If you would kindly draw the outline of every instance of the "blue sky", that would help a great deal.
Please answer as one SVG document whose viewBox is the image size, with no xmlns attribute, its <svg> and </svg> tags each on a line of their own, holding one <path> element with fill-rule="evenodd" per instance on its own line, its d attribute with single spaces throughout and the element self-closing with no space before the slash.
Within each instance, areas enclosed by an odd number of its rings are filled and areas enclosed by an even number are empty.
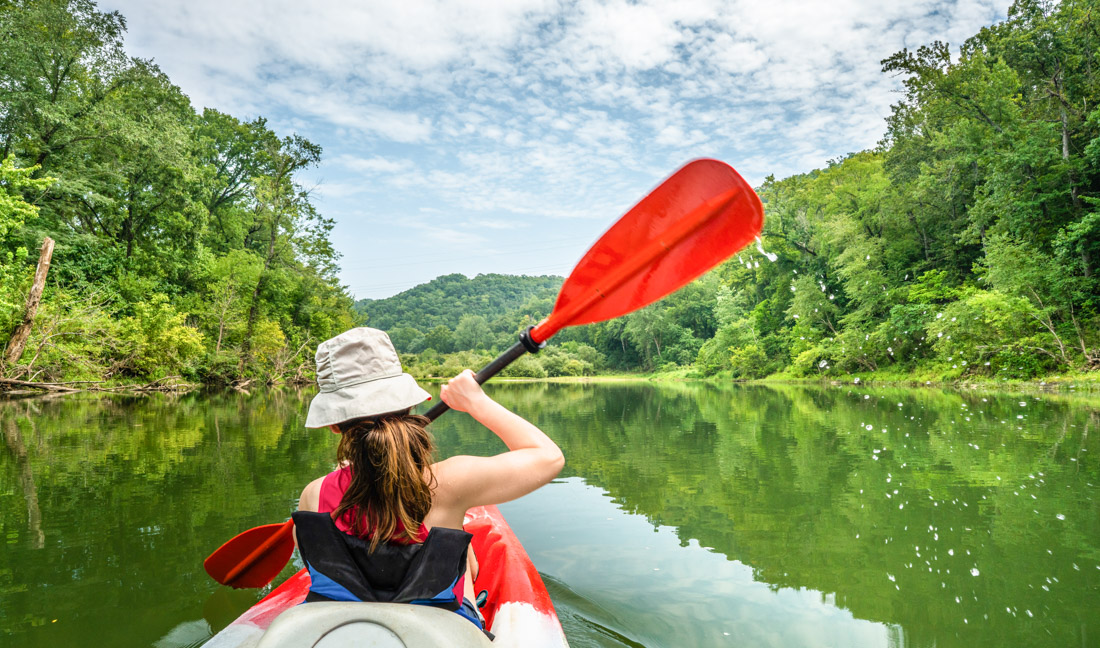
<svg viewBox="0 0 1100 648">
<path fill-rule="evenodd" d="M 913 49 L 938 38 L 956 46 L 982 27 L 1004 18 L 1008 0 L 846 0 L 795 2 L 786 0 L 566 1 L 538 0 L 440 1 L 114 0 L 101 2 L 102 10 L 119 10 L 128 20 L 127 50 L 133 55 L 154 59 L 200 110 L 206 105 L 245 119 L 263 115 L 281 136 L 295 131 L 325 148 L 323 163 L 303 178 L 321 212 L 337 221 L 332 240 L 342 257 L 340 278 L 357 298 L 384 298 L 446 273 L 566 274 L 601 232 L 663 178 L 693 157 L 714 157 L 730 163 L 755 186 L 769 174 L 783 177 L 821 167 L 830 159 L 877 144 L 900 81 L 880 72 L 880 60 L 905 47 Z"/>
</svg>

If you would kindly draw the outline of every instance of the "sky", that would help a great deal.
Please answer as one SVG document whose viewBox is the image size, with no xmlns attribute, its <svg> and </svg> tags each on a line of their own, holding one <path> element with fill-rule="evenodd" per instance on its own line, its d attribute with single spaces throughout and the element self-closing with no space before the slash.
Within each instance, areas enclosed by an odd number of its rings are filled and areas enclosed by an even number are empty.
<svg viewBox="0 0 1100 648">
<path fill-rule="evenodd" d="M 900 79 L 880 72 L 882 58 L 941 39 L 956 47 L 984 26 L 1004 19 L 1009 0 L 806 0 L 490 0 L 445 2 L 438 0 L 186 0 L 101 0 L 100 9 L 120 11 L 127 20 L 126 48 L 131 55 L 154 60 L 197 108 L 212 107 L 246 121 L 261 115 L 280 136 L 297 133 L 324 148 L 322 163 L 299 177 L 322 214 L 336 221 L 332 239 L 341 257 L 340 279 L 356 298 L 383 298 L 449 273 L 567 274 L 597 237 L 664 178 L 691 159 L 710 156 L 729 163 L 755 187 L 769 175 L 781 178 L 823 167 L 831 160 L 878 144 L 892 103 L 899 101 Z"/>
</svg>

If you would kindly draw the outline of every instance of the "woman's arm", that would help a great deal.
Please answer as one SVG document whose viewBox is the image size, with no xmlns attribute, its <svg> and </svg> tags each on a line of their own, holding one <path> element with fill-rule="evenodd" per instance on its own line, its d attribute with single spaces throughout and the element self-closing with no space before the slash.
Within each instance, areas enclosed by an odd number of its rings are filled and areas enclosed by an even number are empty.
<svg viewBox="0 0 1100 648">
<path fill-rule="evenodd" d="M 298 510 L 316 512 L 319 507 L 319 495 L 322 482 L 324 478 L 322 477 L 311 481 L 303 490 L 300 497 L 298 505 Z M 297 545 L 296 527 L 293 531 L 295 546 Z"/>
<path fill-rule="evenodd" d="M 440 398 L 453 409 L 467 412 L 497 435 L 510 450 L 494 457 L 457 456 L 440 463 L 437 469 L 439 483 L 438 496 L 447 498 L 463 509 L 480 505 L 501 503 L 518 498 L 547 483 L 559 474 L 564 464 L 564 458 L 558 446 L 537 427 L 489 398 L 474 379 L 473 371 L 466 370 L 442 387 Z"/>
</svg>

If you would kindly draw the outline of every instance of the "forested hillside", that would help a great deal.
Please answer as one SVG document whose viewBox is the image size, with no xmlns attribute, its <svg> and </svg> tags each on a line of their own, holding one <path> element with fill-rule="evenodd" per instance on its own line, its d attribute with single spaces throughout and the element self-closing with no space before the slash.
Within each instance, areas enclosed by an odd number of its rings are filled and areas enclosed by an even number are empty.
<svg viewBox="0 0 1100 648">
<path fill-rule="evenodd" d="M 310 377 L 313 347 L 321 340 L 355 324 L 351 299 L 336 279 L 336 255 L 327 238 L 333 222 L 318 213 L 296 176 L 320 160 L 321 148 L 297 135 L 276 135 L 261 117 L 247 122 L 209 108 L 199 113 L 153 62 L 126 56 L 123 46 L 126 22 L 119 13 L 102 11 L 90 0 L 63 2 L 24 0 L 0 3 L 0 331 L 0 345 L 24 318 L 24 304 L 44 236 L 57 241 L 44 295 L 25 348 L 2 367 L 4 377 L 38 381 L 123 379 L 148 380 L 173 374 L 208 383 Z"/>
<path fill-rule="evenodd" d="M 462 275 L 447 275 L 384 300 L 361 300 L 356 306 L 370 325 L 387 330 L 412 374 L 422 377 L 446 377 L 468 367 L 479 368 L 517 341 L 519 332 L 549 315 L 563 278 L 550 276 L 480 275 L 470 280 Z M 725 293 L 713 272 L 647 309 L 616 320 L 568 329 L 556 335 L 551 345 L 533 356 L 523 356 L 505 371 L 505 375 L 527 377 L 581 376 L 610 371 L 633 372 L 692 366 L 705 340 L 711 338 L 717 330 L 718 297 Z"/>
<path fill-rule="evenodd" d="M 444 275 L 389 298 L 373 300 L 366 299 L 356 302 L 356 309 L 365 317 L 371 326 L 388 331 L 397 349 L 405 353 L 417 353 L 429 347 L 444 353 L 454 350 L 495 348 L 515 343 L 516 331 L 537 321 L 549 313 L 563 279 L 555 276 L 516 276 L 485 274 L 469 279 L 460 274 Z"/>
</svg>

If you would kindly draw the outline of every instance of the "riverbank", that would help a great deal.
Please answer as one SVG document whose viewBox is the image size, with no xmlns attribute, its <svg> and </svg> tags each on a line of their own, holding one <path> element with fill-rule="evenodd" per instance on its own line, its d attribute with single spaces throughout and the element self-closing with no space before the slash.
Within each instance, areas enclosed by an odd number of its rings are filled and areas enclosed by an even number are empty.
<svg viewBox="0 0 1100 648">
<path fill-rule="evenodd" d="M 610 373 L 585 376 L 523 377 L 496 376 L 493 383 L 574 383 L 683 382 L 757 384 L 848 385 L 887 387 L 926 388 L 1029 393 L 1036 392 L 1068 392 L 1100 394 L 1100 372 L 1079 373 L 1050 376 L 1035 380 L 1013 380 L 971 376 L 964 379 L 948 380 L 916 374 L 894 374 L 883 372 L 808 377 L 777 373 L 759 379 L 747 380 L 733 377 L 726 371 L 706 378 L 693 368 L 679 367 L 673 370 L 639 373 Z M 251 386 L 208 385 L 186 381 L 177 376 L 170 376 L 152 382 L 132 383 L 116 381 L 79 381 L 59 383 L 39 383 L 6 379 L 0 379 L 0 397 L 11 396 L 19 397 L 89 392 L 132 393 L 172 392 L 181 393 L 199 390 L 230 391 L 246 389 Z M 443 384 L 449 377 L 417 377 L 420 382 L 427 384 Z M 298 388 L 313 383 L 293 384 Z"/>
<path fill-rule="evenodd" d="M 814 378 L 799 377 L 781 373 L 772 375 L 752 382 L 766 383 L 807 384 L 842 384 L 907 387 L 914 388 L 926 387 L 971 390 L 1022 392 L 1077 392 L 1100 393 L 1100 372 L 1091 372 L 1049 376 L 1034 380 L 1015 380 L 976 376 L 947 380 L 917 375 L 893 374 L 885 373 L 851 374 Z"/>
<path fill-rule="evenodd" d="M 978 376 L 969 376 L 964 379 L 949 380 L 937 379 L 921 375 L 891 374 L 882 372 L 862 374 L 850 374 L 808 377 L 779 373 L 753 380 L 738 379 L 725 372 L 707 377 L 701 376 L 696 370 L 689 368 L 678 368 L 671 371 L 605 374 L 590 376 L 569 376 L 546 378 L 494 378 L 494 382 L 552 382 L 556 383 L 617 382 L 683 382 L 765 384 L 847 385 L 974 390 L 1013 392 L 1063 392 L 1100 393 L 1100 372 L 1079 373 L 1050 376 L 1034 380 L 1015 380 L 986 378 Z M 444 378 L 436 378 L 429 382 L 445 382 Z"/>
<path fill-rule="evenodd" d="M 38 382 L 4 378 L 0 378 L 0 396 L 16 396 L 51 395 L 90 392 L 119 393 L 131 393 L 170 392 L 175 393 L 191 391 L 202 387 L 202 385 L 185 381 L 179 376 L 169 376 L 148 382 L 135 383 L 108 381 L 92 381 Z"/>
</svg>

